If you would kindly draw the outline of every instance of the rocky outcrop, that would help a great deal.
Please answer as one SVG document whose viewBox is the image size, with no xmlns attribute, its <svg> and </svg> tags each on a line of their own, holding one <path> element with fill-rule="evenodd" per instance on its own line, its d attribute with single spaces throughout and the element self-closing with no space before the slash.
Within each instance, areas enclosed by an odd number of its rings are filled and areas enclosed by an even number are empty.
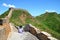
<svg viewBox="0 0 60 40">
<path fill-rule="evenodd" d="M 26 26 L 25 24 L 24 30 L 25 32 L 29 32 L 34 35 L 36 36 L 37 33 L 35 29 L 28 24 Z"/>
<path fill-rule="evenodd" d="M 39 40 L 50 40 L 46 35 L 42 33 L 39 33 L 36 35 Z"/>
</svg>

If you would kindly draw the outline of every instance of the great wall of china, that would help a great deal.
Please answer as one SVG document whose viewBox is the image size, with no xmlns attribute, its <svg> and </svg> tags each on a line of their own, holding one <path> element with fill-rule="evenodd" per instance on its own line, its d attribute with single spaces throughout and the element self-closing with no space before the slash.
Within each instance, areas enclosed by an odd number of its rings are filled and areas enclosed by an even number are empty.
<svg viewBox="0 0 60 40">
<path fill-rule="evenodd" d="M 12 15 L 12 10 L 13 12 L 14 8 L 10 8 L 10 11 L 8 15 L 4 18 L 0 19 L 1 23 L 0 21 L 0 40 L 8 40 L 10 35 L 12 35 L 9 33 L 13 32 L 17 32 L 17 31 L 13 24 L 9 22 L 9 18 L 10 19 Z M 42 39 L 43 40 L 57 40 L 57 39 L 53 37 L 49 34 L 47 32 L 41 31 L 35 27 L 31 25 L 30 26 L 35 29 L 38 34 L 38 38 Z M 33 32 L 32 30 L 31 32 Z M 47 39 L 48 38 L 50 39 Z"/>
</svg>

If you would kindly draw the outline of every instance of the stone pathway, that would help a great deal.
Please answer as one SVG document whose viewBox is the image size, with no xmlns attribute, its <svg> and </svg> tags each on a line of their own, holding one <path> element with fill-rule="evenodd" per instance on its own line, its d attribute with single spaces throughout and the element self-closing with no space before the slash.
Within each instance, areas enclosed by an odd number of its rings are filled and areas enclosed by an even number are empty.
<svg viewBox="0 0 60 40">
<path fill-rule="evenodd" d="M 10 24 L 11 32 L 18 32 L 18 31 L 15 27 L 13 23 L 8 23 Z"/>
<path fill-rule="evenodd" d="M 12 15 L 13 9 L 11 7 L 11 9 L 8 15 L 7 14 L 8 19 L 10 19 Z"/>
<path fill-rule="evenodd" d="M 28 32 L 18 33 L 17 29 L 16 29 L 12 23 L 10 23 L 11 31 L 8 36 L 7 40 L 37 40 L 39 39 L 35 37 L 35 36 Z"/>
<path fill-rule="evenodd" d="M 19 33 L 15 32 L 11 32 L 9 35 L 8 39 L 6 40 L 38 40 L 36 37 L 28 32 Z"/>
</svg>

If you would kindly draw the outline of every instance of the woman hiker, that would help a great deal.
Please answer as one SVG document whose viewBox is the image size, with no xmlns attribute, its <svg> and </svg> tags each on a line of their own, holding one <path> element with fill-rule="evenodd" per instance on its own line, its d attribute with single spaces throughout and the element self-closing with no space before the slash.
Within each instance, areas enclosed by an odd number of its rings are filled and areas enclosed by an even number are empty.
<svg viewBox="0 0 60 40">
<path fill-rule="evenodd" d="M 24 32 L 24 30 L 22 26 L 16 26 L 18 27 L 14 26 L 18 29 L 18 33 L 20 33 Z"/>
<path fill-rule="evenodd" d="M 22 26 L 19 26 L 18 29 L 18 33 L 22 33 L 24 31 Z"/>
</svg>

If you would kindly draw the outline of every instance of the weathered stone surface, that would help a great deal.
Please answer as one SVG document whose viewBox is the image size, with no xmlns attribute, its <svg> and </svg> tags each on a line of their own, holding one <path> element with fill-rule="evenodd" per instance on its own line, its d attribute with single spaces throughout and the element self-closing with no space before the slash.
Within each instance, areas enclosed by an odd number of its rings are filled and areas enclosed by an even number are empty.
<svg viewBox="0 0 60 40">
<path fill-rule="evenodd" d="M 9 35 L 8 39 L 6 40 L 37 40 L 39 39 L 35 37 L 35 36 L 28 32 L 19 33 L 15 32 L 11 32 Z"/>
<path fill-rule="evenodd" d="M 4 23 L 3 26 L 6 30 L 6 35 L 7 37 L 10 31 L 11 33 L 11 29 L 9 23 Z"/>
<path fill-rule="evenodd" d="M 28 24 L 24 27 L 24 31 L 30 32 L 32 34 L 36 36 L 37 33 L 35 29 Z"/>
<path fill-rule="evenodd" d="M 3 21 L 4 20 L 0 19 L 0 25 L 3 25 Z"/>
<path fill-rule="evenodd" d="M 31 27 L 35 29 L 37 33 L 41 33 L 41 30 L 37 28 L 31 24 L 29 24 L 30 26 Z"/>
<path fill-rule="evenodd" d="M 14 25 L 13 23 L 9 23 L 11 30 L 11 32 L 18 32 L 18 31 Z"/>
<path fill-rule="evenodd" d="M 4 25 L 0 25 L 0 27 L 1 27 L 5 28 L 6 32 L 5 30 L 6 33 L 6 36 L 8 36 L 8 35 L 11 30 L 8 20 L 6 18 L 2 18 L 2 22 L 3 20 L 2 24 Z"/>
<path fill-rule="evenodd" d="M 51 37 L 51 34 L 48 33 L 44 31 L 42 31 L 40 32 L 49 37 Z"/>
<path fill-rule="evenodd" d="M 0 28 L 0 40 L 6 40 L 5 28 L 1 27 Z"/>
<path fill-rule="evenodd" d="M 37 34 L 37 38 L 40 40 L 51 40 L 49 39 L 48 38 L 48 37 L 42 33 L 38 33 L 40 34 Z"/>
<path fill-rule="evenodd" d="M 59 40 L 53 37 L 47 37 L 51 40 Z"/>
</svg>

